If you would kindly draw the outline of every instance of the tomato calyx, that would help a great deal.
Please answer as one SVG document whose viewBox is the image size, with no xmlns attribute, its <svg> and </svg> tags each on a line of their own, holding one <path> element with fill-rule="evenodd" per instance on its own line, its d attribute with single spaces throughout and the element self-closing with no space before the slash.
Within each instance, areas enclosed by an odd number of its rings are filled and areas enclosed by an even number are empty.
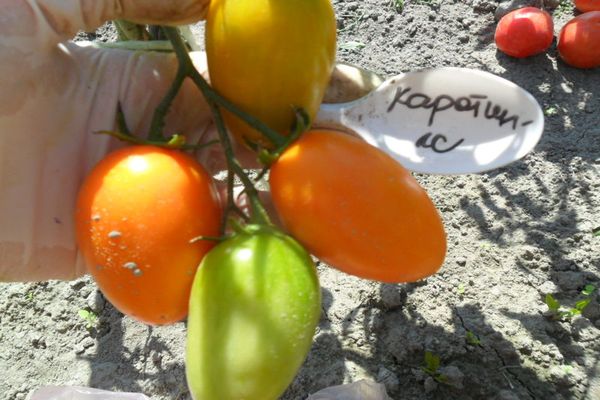
<svg viewBox="0 0 600 400">
<path fill-rule="evenodd" d="M 245 223 L 238 219 L 230 218 L 227 225 L 230 227 L 231 231 L 220 236 L 199 236 L 195 237 L 190 240 L 191 244 L 203 241 L 215 242 L 220 243 L 231 239 L 237 235 L 251 235 L 263 233 L 278 234 L 282 233 L 276 226 L 270 223 L 252 223 L 254 222 Z"/>
<path fill-rule="evenodd" d="M 280 230 L 273 225 L 258 224 L 252 223 L 246 224 L 242 224 L 236 221 L 231 224 L 234 233 L 233 237 L 236 234 L 252 235 L 264 233 L 273 234 L 283 234 Z"/>
<path fill-rule="evenodd" d="M 281 154 L 305 132 L 310 128 L 311 124 L 310 116 L 308 114 L 303 108 L 298 107 L 294 107 L 295 118 L 289 134 L 284 142 L 276 150 L 270 150 L 263 148 L 258 149 L 258 158 L 261 164 L 268 168 L 279 158 Z"/>
<path fill-rule="evenodd" d="M 122 131 L 117 131 L 102 130 L 93 132 L 95 134 L 103 134 L 111 136 L 119 140 L 136 145 L 146 145 L 179 150 L 198 150 L 217 144 L 218 140 L 215 140 L 200 144 L 190 144 L 186 142 L 186 136 L 179 134 L 175 134 L 167 138 L 156 140 L 150 140 L 138 137 Z"/>
<path fill-rule="evenodd" d="M 95 134 L 105 134 L 113 137 L 121 141 L 137 145 L 146 145 L 179 150 L 198 150 L 210 146 L 219 142 L 215 140 L 200 144 L 193 145 L 187 143 L 185 135 L 176 133 L 168 137 L 164 136 L 161 131 L 164 124 L 156 114 L 161 114 L 163 111 L 159 112 L 160 106 L 154 116 L 151 129 L 147 138 L 138 137 L 132 134 L 126 122 L 122 108 L 118 102 L 116 119 L 118 131 L 104 130 L 92 132 Z"/>
</svg>

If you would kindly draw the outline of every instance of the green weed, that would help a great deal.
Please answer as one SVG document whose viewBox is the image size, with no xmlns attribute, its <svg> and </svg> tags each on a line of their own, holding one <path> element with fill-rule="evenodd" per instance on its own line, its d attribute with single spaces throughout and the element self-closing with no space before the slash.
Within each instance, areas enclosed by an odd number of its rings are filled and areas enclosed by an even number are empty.
<svg viewBox="0 0 600 400">
<path fill-rule="evenodd" d="M 365 47 L 366 46 L 364 43 L 355 41 L 351 41 L 349 42 L 348 42 L 340 44 L 339 48 L 341 49 L 348 50 L 359 50 Z"/>
<path fill-rule="evenodd" d="M 405 5 L 405 1 L 403 0 L 391 0 L 391 4 L 394 9 L 399 13 L 401 13 L 403 10 Z"/>
<path fill-rule="evenodd" d="M 551 318 L 555 320 L 560 320 L 569 319 L 577 315 L 580 315 L 591 302 L 593 298 L 593 294 L 596 290 L 595 286 L 590 284 L 585 286 L 581 293 L 586 297 L 576 302 L 574 307 L 568 308 L 561 305 L 559 301 L 555 299 L 552 295 L 548 293 L 545 298 L 545 302 L 548 308 Z"/>
<path fill-rule="evenodd" d="M 359 26 L 363 21 L 366 17 L 366 11 L 362 10 L 360 10 L 360 14 L 358 13 L 354 13 L 346 15 L 344 16 L 352 18 L 351 22 L 343 28 L 338 31 L 339 33 L 346 32 L 355 32 Z"/>
<path fill-rule="evenodd" d="M 91 329 L 95 327 L 97 323 L 98 318 L 96 314 L 92 311 L 91 310 L 81 309 L 78 313 L 81 318 L 86 322 L 86 329 Z"/>
<path fill-rule="evenodd" d="M 440 357 L 426 350 L 424 360 L 424 364 L 421 368 L 421 370 L 430 376 L 436 381 L 440 383 L 446 383 L 448 379 L 445 375 L 440 373 L 439 370 L 441 364 L 440 361 Z"/>
<path fill-rule="evenodd" d="M 572 1 L 570 0 L 561 0 L 559 4 L 554 11 L 554 16 L 559 16 L 565 14 L 572 14 L 574 10 L 574 5 Z"/>
<path fill-rule="evenodd" d="M 480 339 L 471 331 L 467 330 L 465 340 L 466 338 L 467 343 L 471 345 L 476 346 L 480 345 L 481 343 Z"/>
</svg>

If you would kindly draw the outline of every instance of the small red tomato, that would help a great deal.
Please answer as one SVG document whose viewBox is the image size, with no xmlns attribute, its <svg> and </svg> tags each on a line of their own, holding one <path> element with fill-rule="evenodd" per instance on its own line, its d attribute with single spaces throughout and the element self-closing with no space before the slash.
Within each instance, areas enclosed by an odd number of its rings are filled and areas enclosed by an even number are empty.
<svg viewBox="0 0 600 400">
<path fill-rule="evenodd" d="M 600 66 L 600 11 L 592 11 L 580 15 L 570 20 L 561 30 L 558 41 L 558 50 L 561 57 L 566 63 L 574 67 L 581 68 L 594 68 Z"/>
<path fill-rule="evenodd" d="M 600 11 L 600 0 L 575 0 L 574 2 L 577 9 L 582 12 L 596 11 Z"/>
<path fill-rule="evenodd" d="M 527 7 L 512 11 L 503 17 L 498 23 L 495 34 L 495 40 L 497 48 L 511 57 L 523 58 L 538 54 L 548 49 L 552 42 L 553 38 L 553 22 L 551 17 L 546 11 L 533 7 Z"/>
</svg>

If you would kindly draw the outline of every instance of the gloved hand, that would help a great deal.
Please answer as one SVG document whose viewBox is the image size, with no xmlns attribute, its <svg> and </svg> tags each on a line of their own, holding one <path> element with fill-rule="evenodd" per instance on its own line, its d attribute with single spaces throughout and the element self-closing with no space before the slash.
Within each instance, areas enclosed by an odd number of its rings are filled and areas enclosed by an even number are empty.
<svg viewBox="0 0 600 400">
<path fill-rule="evenodd" d="M 78 188 L 90 169 L 110 151 L 125 144 L 105 135 L 93 135 L 98 130 L 116 130 L 116 104 L 121 103 L 130 131 L 142 137 L 147 134 L 154 109 L 169 88 L 177 68 L 174 54 L 138 52 L 97 48 L 90 43 L 68 42 L 79 30 L 92 31 L 108 20 L 125 19 L 140 23 L 169 25 L 197 21 L 204 17 L 209 0 L 5 0 L 0 9 L 0 281 L 35 281 L 53 279 L 73 279 L 85 274 L 85 267 L 75 244 L 73 215 Z M 166 134 L 181 133 L 192 140 L 208 132 L 205 141 L 215 138 L 209 107 L 195 86 L 186 81 L 166 118 Z M 331 102 L 347 101 L 372 89 L 372 82 L 364 79 L 364 72 L 343 67 L 337 69 L 326 97 Z M 225 162 L 220 146 L 211 146 L 198 154 L 199 160 L 212 174 L 221 169 Z M 207 72 L 204 53 L 190 53 L 199 72 Z M 247 165 L 251 155 L 240 146 L 238 158 Z"/>
<path fill-rule="evenodd" d="M 121 102 L 130 130 L 140 136 L 147 133 L 154 108 L 167 90 L 176 72 L 177 63 L 174 54 L 136 52 L 96 48 L 87 43 L 77 44 L 67 41 L 80 30 L 92 31 L 108 20 L 120 18 L 143 23 L 169 24 L 190 23 L 204 17 L 209 0 L 6 0 L 0 8 L 0 281 L 28 281 L 52 279 L 72 279 L 86 272 L 75 244 L 73 217 L 75 201 L 79 185 L 88 172 L 108 151 L 123 145 L 105 135 L 94 135 L 94 131 L 115 129 L 116 103 Z M 210 112 L 199 91 L 188 81 L 176 99 L 166 122 L 166 133 L 183 133 L 190 136 L 204 131 L 211 123 Z M 196 54 L 193 58 L 200 72 L 206 70 L 204 54 Z"/>
</svg>

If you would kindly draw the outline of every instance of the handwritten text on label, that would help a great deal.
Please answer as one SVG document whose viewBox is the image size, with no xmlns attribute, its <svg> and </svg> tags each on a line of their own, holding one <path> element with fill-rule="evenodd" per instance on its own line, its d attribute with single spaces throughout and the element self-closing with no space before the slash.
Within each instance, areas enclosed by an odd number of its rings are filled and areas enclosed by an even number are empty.
<svg viewBox="0 0 600 400">
<path fill-rule="evenodd" d="M 488 120 L 497 120 L 500 127 L 509 124 L 514 131 L 518 126 L 525 126 L 534 122 L 530 120 L 519 123 L 520 116 L 514 114 L 510 115 L 508 110 L 496 104 L 489 100 L 487 95 L 477 94 L 473 94 L 456 98 L 446 94 L 443 94 L 433 98 L 425 94 L 417 92 L 411 93 L 412 88 L 398 86 L 394 97 L 387 110 L 388 113 L 394 110 L 395 106 L 400 104 L 412 109 L 431 109 L 428 122 L 428 127 L 433 124 L 436 114 L 451 109 L 460 112 L 472 112 L 473 118 L 477 118 L 481 115 Z"/>
<path fill-rule="evenodd" d="M 441 141 L 445 143 L 449 142 L 445 135 L 437 134 L 432 137 L 432 133 L 429 132 L 419 138 L 416 142 L 416 147 L 430 148 L 432 150 L 437 153 L 445 153 L 449 152 L 453 150 L 465 141 L 462 138 L 452 145 L 443 149 L 438 146 L 438 142 Z"/>
</svg>

